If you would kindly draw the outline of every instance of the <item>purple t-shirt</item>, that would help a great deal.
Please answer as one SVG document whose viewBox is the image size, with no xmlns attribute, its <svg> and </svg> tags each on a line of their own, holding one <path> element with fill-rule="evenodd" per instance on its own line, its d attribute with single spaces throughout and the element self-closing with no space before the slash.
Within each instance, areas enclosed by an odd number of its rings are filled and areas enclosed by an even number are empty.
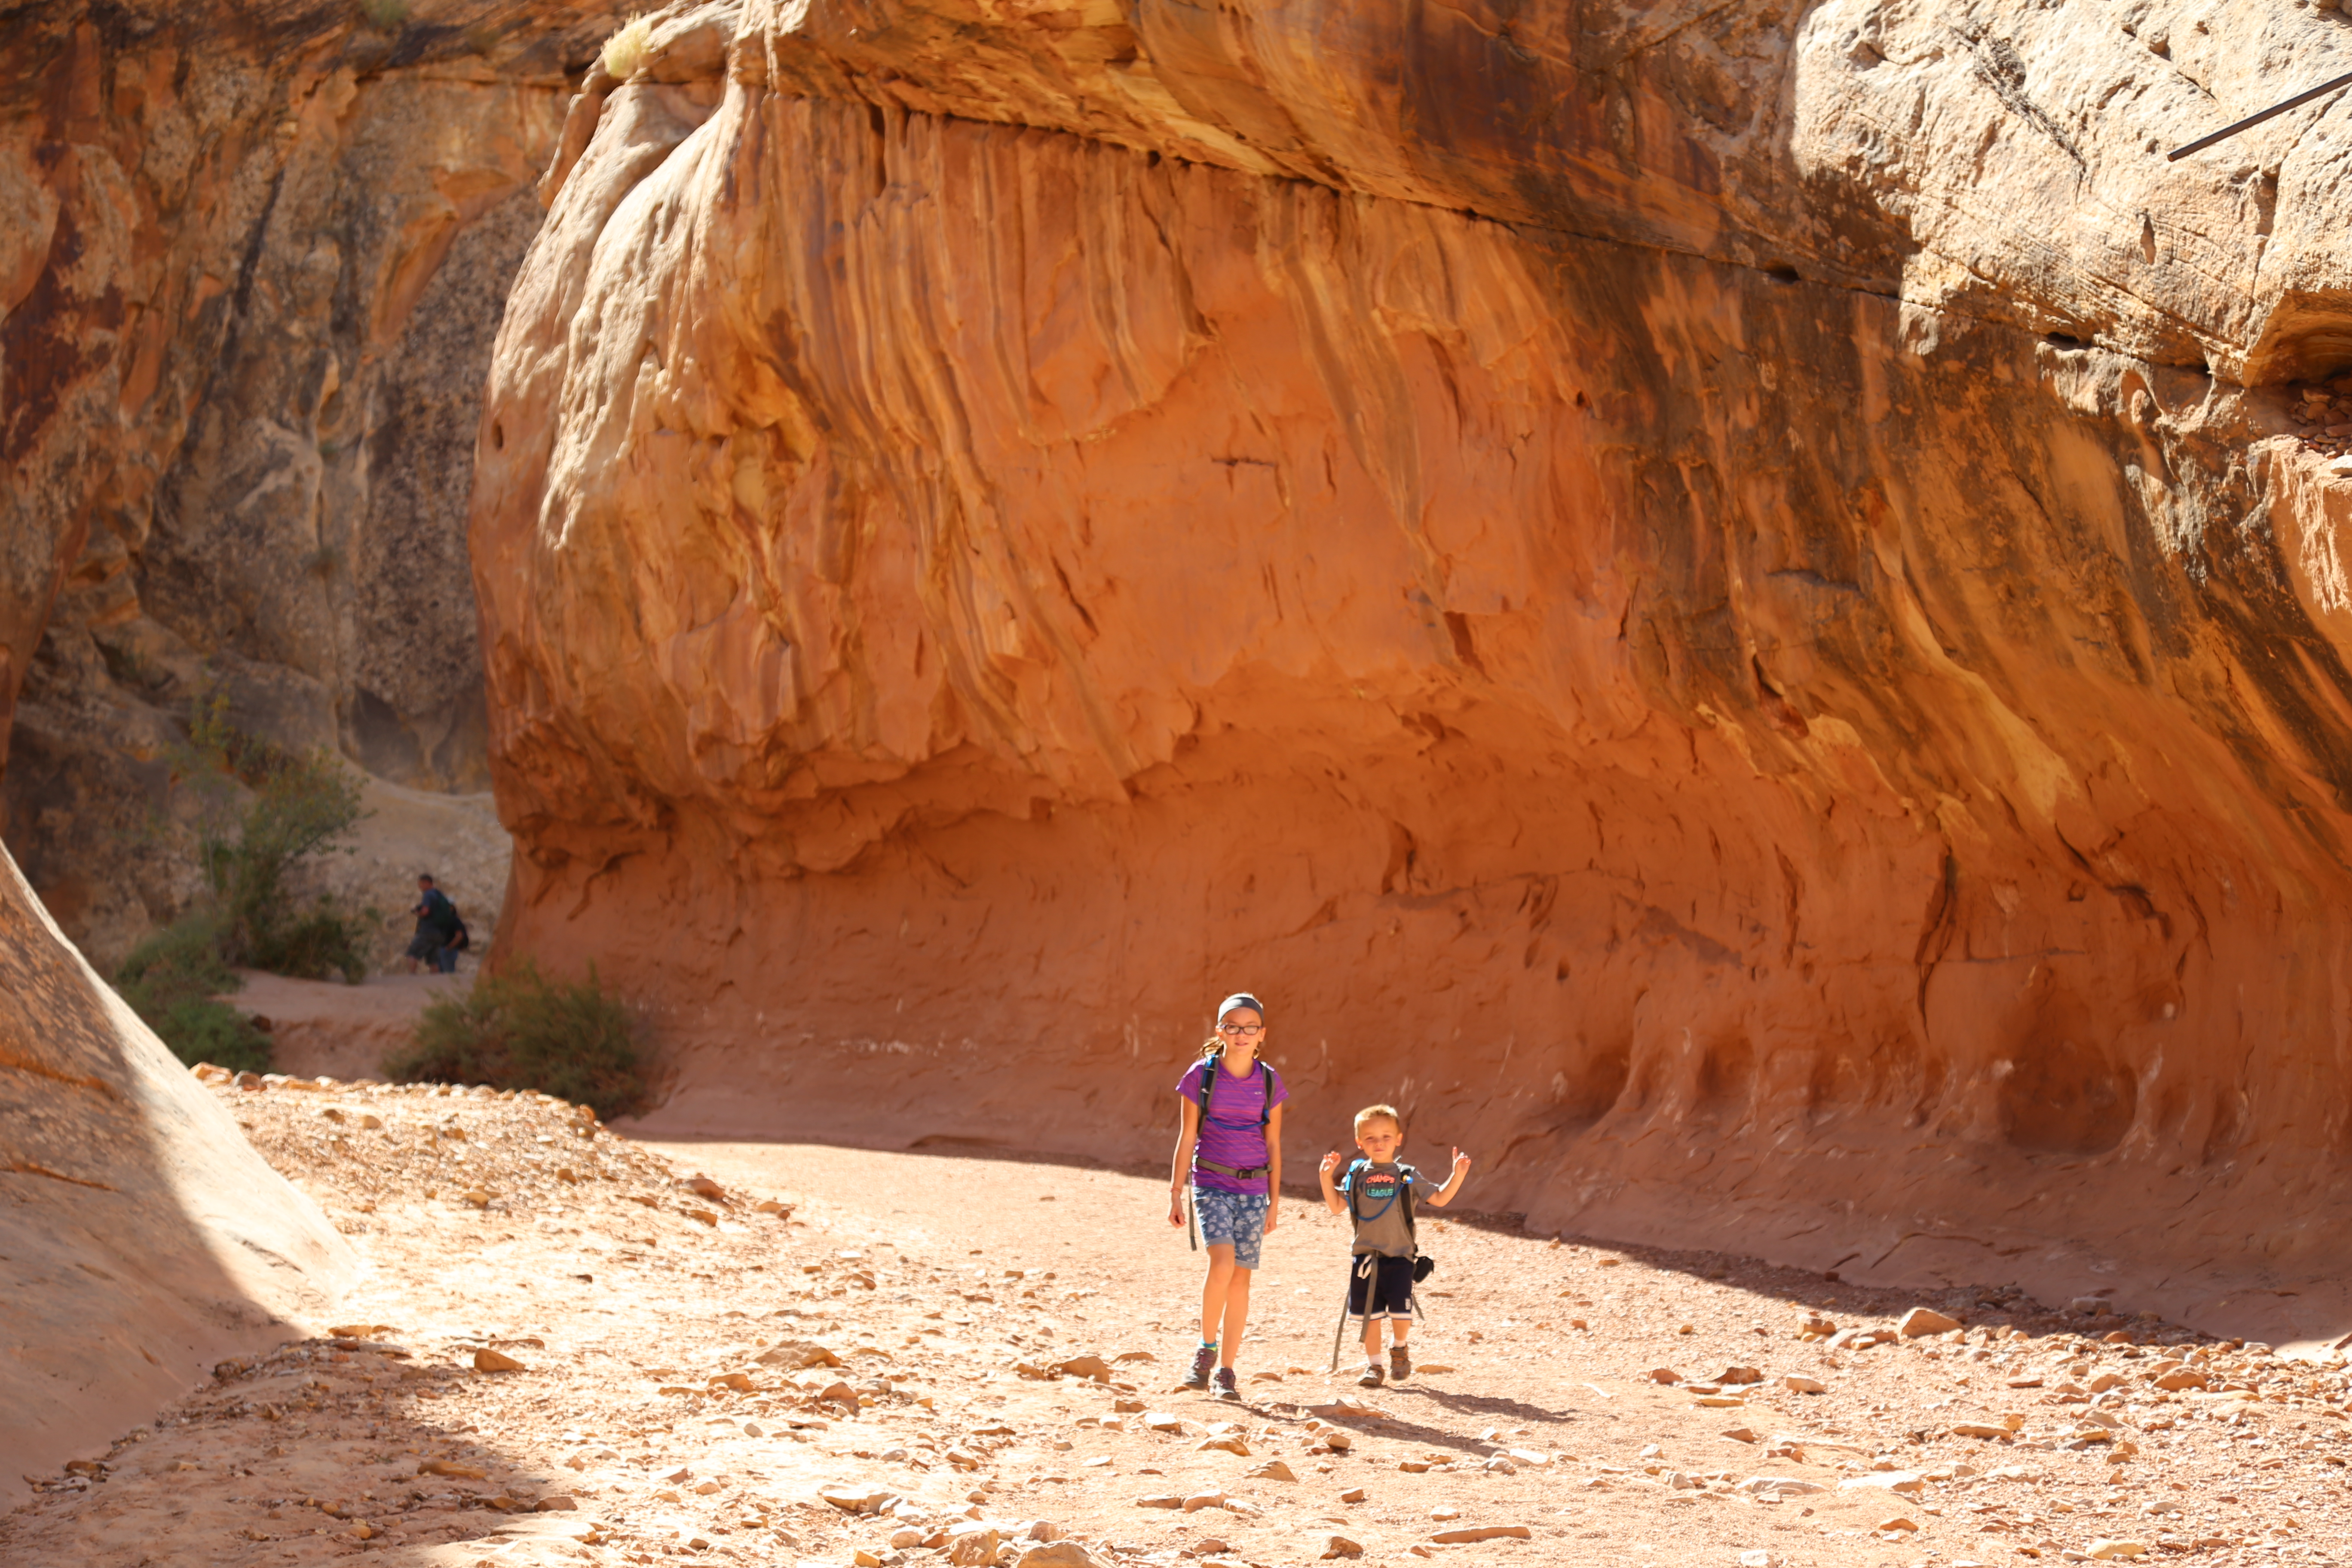
<svg viewBox="0 0 2352 1568">
<path fill-rule="evenodd" d="M 1254 1061 L 1248 1076 L 1240 1078 L 1220 1068 L 1220 1077 L 1196 1144 L 1196 1158 L 1242 1169 L 1265 1165 L 1270 1157 L 1261 1123 L 1267 1110 L 1266 1086 L 1270 1079 L 1272 1104 L 1280 1105 L 1288 1093 L 1279 1073 L 1261 1058 Z M 1205 1189 L 1237 1194 L 1265 1194 L 1269 1178 L 1263 1176 L 1245 1180 L 1195 1167 L 1192 1184 Z M 1208 1059 L 1195 1061 L 1179 1082 L 1177 1093 L 1196 1105 L 1200 1104 Z"/>
</svg>

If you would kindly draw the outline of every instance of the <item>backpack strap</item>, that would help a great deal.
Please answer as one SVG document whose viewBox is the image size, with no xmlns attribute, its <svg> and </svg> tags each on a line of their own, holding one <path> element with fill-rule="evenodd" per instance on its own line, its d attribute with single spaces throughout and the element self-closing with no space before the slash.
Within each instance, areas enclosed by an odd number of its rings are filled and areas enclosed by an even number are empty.
<svg viewBox="0 0 2352 1568">
<path fill-rule="evenodd" d="M 1416 1169 L 1407 1164 L 1400 1164 L 1400 1198 L 1403 1206 L 1403 1215 L 1409 1237 L 1412 1239 L 1417 1253 L 1417 1230 L 1412 1188 L 1419 1175 Z"/>
<path fill-rule="evenodd" d="M 1358 1173 L 1370 1163 L 1362 1157 L 1352 1159 L 1341 1172 L 1340 1182 L 1347 1195 L 1347 1211 L 1352 1226 L 1361 1222 L 1358 1204 L 1359 1190 L 1356 1179 Z"/>
<path fill-rule="evenodd" d="M 1255 1063 L 1263 1079 L 1265 1100 L 1262 1108 L 1260 1126 L 1262 1133 L 1270 1123 L 1271 1113 L 1275 1106 L 1275 1082 L 1273 1069 L 1264 1058 L 1260 1058 Z"/>
</svg>

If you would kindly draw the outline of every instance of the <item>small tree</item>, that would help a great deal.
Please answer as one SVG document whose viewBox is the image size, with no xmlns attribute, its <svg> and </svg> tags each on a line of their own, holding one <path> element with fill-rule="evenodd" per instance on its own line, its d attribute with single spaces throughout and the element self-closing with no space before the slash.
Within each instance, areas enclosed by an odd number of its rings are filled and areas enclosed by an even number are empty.
<svg viewBox="0 0 2352 1568">
<path fill-rule="evenodd" d="M 347 842 L 362 816 L 359 782 L 337 755 L 320 747 L 294 752 L 243 734 L 227 723 L 224 695 L 197 700 L 191 711 L 191 744 L 175 761 L 174 776 L 201 794 L 194 847 L 218 916 L 217 935 L 224 961 L 315 979 L 339 969 L 353 984 L 365 975 L 363 950 L 351 921 L 326 907 L 298 917 L 289 910 L 290 882 L 304 863 L 333 852 L 351 853 Z M 241 803 L 237 785 L 251 793 Z"/>
<path fill-rule="evenodd" d="M 357 923 L 324 902 L 304 912 L 290 909 L 294 883 L 303 865 L 345 847 L 362 815 L 359 783 L 337 757 L 323 749 L 291 751 L 246 736 L 227 722 L 226 698 L 215 693 L 192 704 L 189 743 L 173 756 L 173 784 L 195 795 L 194 823 L 184 833 L 158 825 L 153 837 L 191 852 L 207 886 L 206 901 L 134 949 L 114 975 L 120 994 L 183 1060 L 257 1071 L 268 1067 L 268 1043 L 236 1009 L 215 999 L 239 984 L 231 966 L 245 965 L 303 978 L 321 979 L 337 971 L 352 984 L 364 977 L 367 961 Z"/>
</svg>

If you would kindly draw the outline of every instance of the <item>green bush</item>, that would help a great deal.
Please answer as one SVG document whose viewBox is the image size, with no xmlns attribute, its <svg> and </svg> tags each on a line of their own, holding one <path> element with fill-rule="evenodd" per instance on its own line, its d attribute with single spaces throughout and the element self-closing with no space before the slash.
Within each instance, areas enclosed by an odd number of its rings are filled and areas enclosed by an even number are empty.
<svg viewBox="0 0 2352 1568">
<path fill-rule="evenodd" d="M 546 979 L 529 960 L 509 970 L 479 978 L 467 994 L 436 1001 L 422 1013 L 412 1045 L 385 1062 L 386 1074 L 396 1082 L 436 1081 L 534 1089 L 592 1107 L 604 1119 L 631 1110 L 642 1100 L 646 1088 L 645 1065 L 626 1008 L 604 989 L 592 964 L 586 982 L 569 984 Z"/>
<path fill-rule="evenodd" d="M 177 1058 L 190 1067 L 206 1061 L 232 1071 L 268 1072 L 271 1067 L 269 1042 L 245 1016 L 227 1004 L 208 998 L 191 998 L 175 1002 L 158 1017 L 146 1020 Z"/>
<path fill-rule="evenodd" d="M 269 1043 L 241 1013 L 215 998 L 242 984 L 221 954 L 221 921 L 216 915 L 198 914 L 182 920 L 138 945 L 117 970 L 116 985 L 123 998 L 180 1059 L 191 1066 L 205 1060 L 235 1071 L 268 1071 L 270 1066 Z"/>
<path fill-rule="evenodd" d="M 267 927 L 254 937 L 247 960 L 251 966 L 272 973 L 310 980 L 324 980 L 338 972 L 348 984 L 358 984 L 366 974 L 368 966 L 361 924 L 331 906 L 323 905 L 287 923 Z"/>
<path fill-rule="evenodd" d="M 292 752 L 236 731 L 226 721 L 225 698 L 214 694 L 192 704 L 189 743 L 173 757 L 173 784 L 194 798 L 194 826 L 156 830 L 192 855 L 205 878 L 214 942 L 224 963 L 319 980 L 337 971 L 352 984 L 364 978 L 367 967 L 362 927 L 324 901 L 307 913 L 293 912 L 291 886 L 305 863 L 349 848 L 347 842 L 362 816 L 359 780 L 337 755 L 321 748 Z"/>
</svg>

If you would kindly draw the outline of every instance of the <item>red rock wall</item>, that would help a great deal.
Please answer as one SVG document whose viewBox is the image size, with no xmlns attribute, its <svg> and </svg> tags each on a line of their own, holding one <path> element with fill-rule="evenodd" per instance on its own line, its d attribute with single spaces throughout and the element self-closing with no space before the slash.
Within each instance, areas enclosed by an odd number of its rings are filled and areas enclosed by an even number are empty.
<svg viewBox="0 0 2352 1568">
<path fill-rule="evenodd" d="M 487 737 L 464 526 L 479 389 L 509 279 L 542 216 L 532 189 L 553 150 L 570 84 L 615 19 L 582 1 L 424 0 L 365 6 L 345 0 L 139 0 L 68 3 L 13 7 L 0 34 L 0 814 L 12 852 L 69 935 L 108 965 L 190 902 L 198 879 L 150 852 L 143 829 L 164 796 L 164 760 L 195 697 L 219 692 L 239 728 L 287 744 L 334 746 L 378 777 L 428 791 L 486 791 Z"/>
<path fill-rule="evenodd" d="M 2147 153 L 2227 118 L 2179 84 L 2189 65 L 2234 114 L 2296 85 L 2235 63 L 2268 30 L 2333 26 L 2245 11 L 2161 54 L 2077 6 L 2005 12 L 1957 46 L 1900 13 L 1157 4 L 1068 9 L 821 4 L 667 12 L 646 68 L 578 100 L 554 208 L 510 299 L 486 405 L 472 522 L 502 812 L 517 835 L 518 947 L 644 997 L 676 1073 L 668 1125 L 901 1143 L 946 1139 L 1156 1159 L 1174 1079 L 1223 990 L 1269 997 L 1272 1054 L 1295 1081 L 1294 1175 L 1372 1098 L 1403 1103 L 1422 1158 L 1458 1142 L 1482 1156 L 1475 1202 L 1553 1226 L 1728 1247 L 1881 1277 L 2020 1281 L 2297 1339 L 2351 1328 L 2328 1207 L 2342 1190 L 2352 705 L 2338 524 L 2349 498 L 2282 381 L 2340 369 L 2341 274 L 2315 202 L 2340 154 L 2303 147 L 2250 175 Z M 2140 85 L 2130 112 L 2095 113 L 2118 79 Z"/>
</svg>

